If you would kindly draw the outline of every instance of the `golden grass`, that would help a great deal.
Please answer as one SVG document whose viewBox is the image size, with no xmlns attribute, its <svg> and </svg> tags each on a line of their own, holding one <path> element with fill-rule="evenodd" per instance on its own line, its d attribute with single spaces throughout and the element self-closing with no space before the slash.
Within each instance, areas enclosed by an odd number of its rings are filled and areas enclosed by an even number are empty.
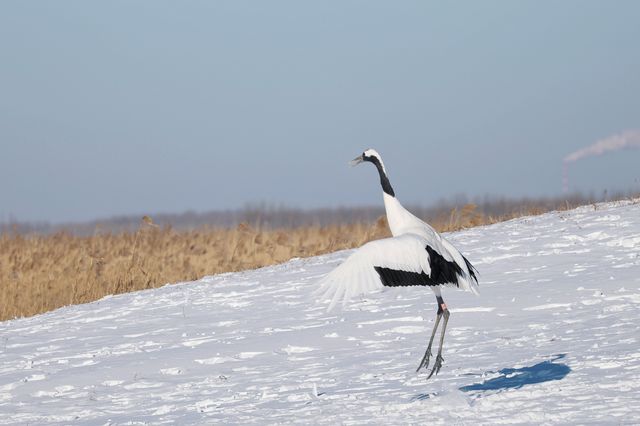
<svg viewBox="0 0 640 426">
<path fill-rule="evenodd" d="M 234 229 L 203 228 L 193 231 L 179 232 L 169 228 L 159 228 L 146 216 L 136 232 L 113 234 L 98 234 L 88 237 L 77 237 L 64 232 L 46 236 L 38 235 L 0 235 L 0 320 L 33 315 L 66 305 L 89 302 L 108 295 L 162 286 L 167 283 L 192 280 L 216 273 L 241 270 L 281 263 L 293 257 L 307 257 L 359 246 L 368 241 L 389 235 L 386 219 L 382 216 L 375 224 L 358 224 L 300 228 L 285 230 L 259 230 L 242 223 Z M 475 205 L 469 204 L 460 209 L 453 209 L 447 217 L 436 218 L 430 222 L 438 231 L 449 231 L 496 222 L 520 215 L 516 214 L 495 218 L 477 213 Z M 530 210 L 522 213 L 532 214 L 540 212 Z"/>
</svg>

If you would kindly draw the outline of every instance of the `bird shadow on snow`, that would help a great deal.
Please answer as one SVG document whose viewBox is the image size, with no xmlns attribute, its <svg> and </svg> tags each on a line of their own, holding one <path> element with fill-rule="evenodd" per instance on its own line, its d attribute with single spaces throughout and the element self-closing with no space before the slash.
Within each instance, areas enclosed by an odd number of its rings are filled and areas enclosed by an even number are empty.
<svg viewBox="0 0 640 426">
<path fill-rule="evenodd" d="M 480 393 L 486 391 L 495 391 L 499 392 L 511 389 L 518 389 L 524 386 L 562 379 L 571 372 L 571 368 L 567 365 L 563 363 L 556 363 L 555 361 L 565 358 L 566 354 L 557 354 L 550 360 L 538 363 L 532 366 L 517 368 L 505 368 L 495 372 L 491 371 L 484 374 L 493 375 L 498 373 L 498 376 L 482 382 L 460 387 L 459 390 L 466 392 Z M 433 394 L 419 394 L 411 400 L 420 400 L 427 399 L 435 395 Z"/>
</svg>

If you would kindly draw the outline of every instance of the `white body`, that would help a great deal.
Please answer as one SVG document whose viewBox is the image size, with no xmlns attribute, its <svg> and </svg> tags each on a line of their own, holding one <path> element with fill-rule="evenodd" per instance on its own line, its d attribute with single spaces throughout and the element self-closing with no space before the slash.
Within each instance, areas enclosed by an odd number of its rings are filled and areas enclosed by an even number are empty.
<svg viewBox="0 0 640 426">
<path fill-rule="evenodd" d="M 417 217 L 404 208 L 396 198 L 384 193 L 384 200 L 385 208 L 387 215 L 387 219 L 391 232 L 394 237 L 406 234 L 414 234 L 424 238 L 427 244 L 443 256 L 447 260 L 454 261 L 465 271 L 469 274 L 468 268 L 461 253 L 448 241 L 443 237 L 428 224 Z M 475 294 L 478 294 L 478 283 L 472 280 L 466 280 L 470 284 L 467 286 L 460 285 L 460 288 L 471 291 Z"/>
<path fill-rule="evenodd" d="M 429 225 L 411 213 L 402 206 L 396 197 L 383 193 L 385 209 L 390 230 L 393 236 L 397 236 L 410 233 L 416 234 L 422 236 L 428 240 L 441 241 L 443 238 Z"/>
</svg>

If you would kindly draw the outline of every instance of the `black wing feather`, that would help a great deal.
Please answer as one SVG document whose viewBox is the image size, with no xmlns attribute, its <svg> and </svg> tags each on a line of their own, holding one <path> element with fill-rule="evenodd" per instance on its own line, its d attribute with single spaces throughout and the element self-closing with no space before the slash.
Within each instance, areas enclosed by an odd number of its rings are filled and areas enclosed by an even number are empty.
<svg viewBox="0 0 640 426">
<path fill-rule="evenodd" d="M 433 286 L 449 284 L 459 287 L 458 277 L 462 272 L 461 267 L 455 262 L 446 260 L 444 257 L 427 245 L 426 250 L 429 256 L 429 261 L 432 272 L 428 275 L 424 272 L 419 273 L 415 272 L 399 270 L 378 266 L 373 266 L 380 277 L 382 284 L 389 287 L 408 286 Z M 475 272 L 475 268 L 465 259 L 466 264 L 472 277 L 476 279 Z"/>
</svg>

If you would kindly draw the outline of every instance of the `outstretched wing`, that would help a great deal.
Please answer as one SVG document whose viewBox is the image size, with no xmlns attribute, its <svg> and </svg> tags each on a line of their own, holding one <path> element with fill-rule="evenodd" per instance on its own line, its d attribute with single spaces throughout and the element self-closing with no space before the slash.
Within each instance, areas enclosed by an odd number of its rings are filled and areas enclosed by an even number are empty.
<svg viewBox="0 0 640 426">
<path fill-rule="evenodd" d="M 331 299 L 329 311 L 340 301 L 344 304 L 353 297 L 374 291 L 389 286 L 427 285 L 431 272 L 431 267 L 429 261 L 429 254 L 426 249 L 426 240 L 419 236 L 411 234 L 405 234 L 400 236 L 373 241 L 366 244 L 357 250 L 344 262 L 326 276 L 319 282 L 320 286 L 316 293 L 323 299 Z"/>
</svg>

